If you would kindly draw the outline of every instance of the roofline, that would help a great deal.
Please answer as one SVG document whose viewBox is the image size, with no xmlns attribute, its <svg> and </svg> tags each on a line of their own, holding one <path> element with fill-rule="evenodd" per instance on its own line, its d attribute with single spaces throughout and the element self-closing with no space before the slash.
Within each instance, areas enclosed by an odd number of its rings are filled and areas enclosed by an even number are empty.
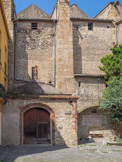
<svg viewBox="0 0 122 162">
<path fill-rule="evenodd" d="M 70 4 L 70 9 L 74 4 L 76 6 L 85 14 L 90 18 L 84 11 L 79 8 L 79 6 L 74 3 L 71 5 Z M 51 18 L 52 16 L 54 11 L 57 6 L 57 1 L 56 3 L 53 10 L 51 14 Z"/>
<path fill-rule="evenodd" d="M 18 15 L 22 12 L 26 10 L 28 8 L 33 5 L 35 6 L 46 14 L 50 17 L 50 15 L 48 14 L 39 7 L 36 5 L 32 3 L 32 4 L 25 8 L 25 9 L 21 11 L 16 15 Z"/>
<path fill-rule="evenodd" d="M 107 22 L 112 23 L 114 21 L 111 19 L 93 19 L 79 18 L 75 18 L 71 17 L 70 19 L 73 21 L 81 21 L 94 22 Z"/>
<path fill-rule="evenodd" d="M 5 26 L 8 38 L 11 38 L 9 31 L 9 30 L 6 17 L 4 7 L 2 1 L 3 0 L 0 0 L 0 7 L 3 18 L 3 19 Z"/>
<path fill-rule="evenodd" d="M 54 13 L 56 6 L 57 8 L 57 1 L 56 3 L 51 14 L 51 18 L 53 14 L 53 11 Z"/>
<path fill-rule="evenodd" d="M 49 22 L 53 22 L 51 23 L 56 22 L 58 21 L 55 19 L 24 19 L 18 18 L 20 19 L 17 19 L 13 22 L 22 21 L 36 21 Z"/>
<path fill-rule="evenodd" d="M 116 2 L 112 2 L 108 3 L 97 15 L 93 18 L 95 18 L 105 9 L 111 4 L 114 4 Z"/>
<path fill-rule="evenodd" d="M 94 22 L 107 22 L 111 23 L 114 21 L 111 19 L 97 19 L 83 18 L 75 18 L 71 17 L 71 19 L 70 17 L 71 21 L 81 21 Z M 21 21 L 36 21 L 49 22 L 53 22 L 51 23 L 56 22 L 59 20 L 55 19 L 24 19 L 20 18 L 15 20 L 14 21 L 14 22 Z"/>
<path fill-rule="evenodd" d="M 73 5 L 77 6 L 80 10 L 90 18 L 84 11 L 79 8 L 79 6 L 74 3 L 69 7 L 72 7 Z"/>
</svg>

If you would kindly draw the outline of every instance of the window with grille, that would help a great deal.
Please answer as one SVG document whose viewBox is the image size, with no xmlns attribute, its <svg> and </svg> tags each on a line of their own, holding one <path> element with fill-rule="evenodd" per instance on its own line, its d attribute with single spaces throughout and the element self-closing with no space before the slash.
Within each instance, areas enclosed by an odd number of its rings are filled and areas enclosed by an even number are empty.
<svg viewBox="0 0 122 162">
<path fill-rule="evenodd" d="M 88 30 L 93 30 L 93 23 L 88 23 Z"/>
<path fill-rule="evenodd" d="M 32 28 L 34 30 L 36 30 L 38 28 L 38 24 L 36 23 L 32 23 L 31 29 Z"/>
</svg>

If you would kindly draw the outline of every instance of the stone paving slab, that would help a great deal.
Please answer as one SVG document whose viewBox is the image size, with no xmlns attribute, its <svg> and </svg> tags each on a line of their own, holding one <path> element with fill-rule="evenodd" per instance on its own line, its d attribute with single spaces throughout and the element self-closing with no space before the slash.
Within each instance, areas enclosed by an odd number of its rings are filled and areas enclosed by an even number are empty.
<svg viewBox="0 0 122 162">
<path fill-rule="evenodd" d="M 8 147 L 0 147 L 0 162 L 122 162 L 122 146 L 101 146 L 97 144 L 84 144 L 82 145 L 76 146 L 69 148 L 68 148 L 64 146 L 50 146 L 52 145 L 46 146 L 40 146 L 42 145 L 36 146 L 28 146 Z"/>
</svg>

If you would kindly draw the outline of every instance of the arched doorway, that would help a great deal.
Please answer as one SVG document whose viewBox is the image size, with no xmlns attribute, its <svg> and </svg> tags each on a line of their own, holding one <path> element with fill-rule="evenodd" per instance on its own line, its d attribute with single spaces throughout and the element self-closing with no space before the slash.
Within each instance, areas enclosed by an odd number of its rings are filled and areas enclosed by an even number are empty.
<svg viewBox="0 0 122 162">
<path fill-rule="evenodd" d="M 50 114 L 47 110 L 40 108 L 34 108 L 27 110 L 24 114 L 23 129 L 24 127 L 24 141 L 23 139 L 24 144 L 46 144 L 51 142 L 50 139 L 51 141 L 50 135 L 51 137 L 50 124 Z"/>
</svg>

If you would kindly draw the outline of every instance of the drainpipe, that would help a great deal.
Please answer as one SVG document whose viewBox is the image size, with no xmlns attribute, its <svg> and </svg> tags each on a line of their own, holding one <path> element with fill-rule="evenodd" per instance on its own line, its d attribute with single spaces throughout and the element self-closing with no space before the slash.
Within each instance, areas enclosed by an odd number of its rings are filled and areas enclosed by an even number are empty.
<svg viewBox="0 0 122 162">
<path fill-rule="evenodd" d="M 115 24 L 115 28 L 116 38 L 116 45 L 118 45 L 118 37 L 117 28 L 117 24 Z"/>
<path fill-rule="evenodd" d="M 29 82 L 29 81 L 18 79 L 16 77 L 16 20 L 14 23 L 14 81 L 25 82 Z"/>
<path fill-rule="evenodd" d="M 53 28 L 54 32 L 54 88 L 56 85 L 56 26 L 55 21 L 54 19 L 54 24 Z"/>
</svg>

